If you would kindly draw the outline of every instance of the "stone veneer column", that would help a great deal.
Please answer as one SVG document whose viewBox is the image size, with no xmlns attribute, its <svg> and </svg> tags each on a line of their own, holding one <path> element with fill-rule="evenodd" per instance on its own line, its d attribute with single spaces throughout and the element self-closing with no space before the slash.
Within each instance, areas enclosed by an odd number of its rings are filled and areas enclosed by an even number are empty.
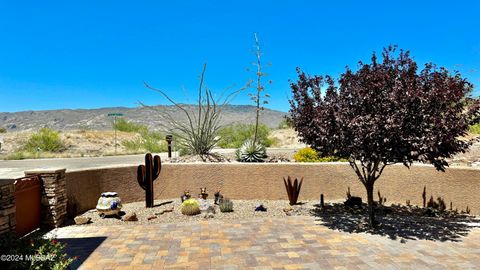
<svg viewBox="0 0 480 270">
<path fill-rule="evenodd" d="M 67 201 L 66 186 L 65 173 L 66 169 L 37 169 L 35 170 L 25 171 L 25 176 L 29 176 L 38 175 L 43 184 L 42 188 L 41 225 L 48 227 L 58 227 L 66 220 L 67 214 Z"/>
<path fill-rule="evenodd" d="M 16 223 L 15 210 L 16 212 L 15 203 L 15 188 L 14 184 L 15 180 L 0 180 L 0 235 L 7 232 L 15 232 L 16 227 Z"/>
</svg>

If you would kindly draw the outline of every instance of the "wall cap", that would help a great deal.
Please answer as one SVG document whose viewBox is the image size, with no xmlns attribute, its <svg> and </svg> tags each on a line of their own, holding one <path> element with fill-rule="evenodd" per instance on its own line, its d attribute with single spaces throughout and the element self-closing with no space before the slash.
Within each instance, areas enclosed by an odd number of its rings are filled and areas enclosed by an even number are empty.
<svg viewBox="0 0 480 270">
<path fill-rule="evenodd" d="M 36 168 L 38 169 L 33 169 L 25 171 L 24 174 L 27 175 L 45 174 L 46 174 L 65 173 L 66 169 L 64 168 Z"/>
</svg>

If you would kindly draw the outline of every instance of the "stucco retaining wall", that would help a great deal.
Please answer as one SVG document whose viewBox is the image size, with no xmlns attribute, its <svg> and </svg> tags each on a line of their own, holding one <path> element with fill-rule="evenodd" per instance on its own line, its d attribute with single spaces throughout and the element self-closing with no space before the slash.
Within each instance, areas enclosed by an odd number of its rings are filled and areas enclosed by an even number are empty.
<svg viewBox="0 0 480 270">
<path fill-rule="evenodd" d="M 319 199 L 320 193 L 324 194 L 326 201 L 344 199 L 347 187 L 350 187 L 352 195 L 357 195 L 366 198 L 366 192 L 348 163 L 331 163 L 311 164 L 307 163 L 259 164 L 242 164 L 238 163 L 230 164 L 220 163 L 203 164 L 195 163 L 162 164 L 162 170 L 159 177 L 155 182 L 155 199 L 179 198 L 184 190 L 190 190 L 193 195 L 199 193 L 201 187 L 206 187 L 212 199 L 214 191 L 220 189 L 223 195 L 232 199 L 251 199 L 266 200 L 287 199 L 286 193 L 282 178 L 289 175 L 293 177 L 305 177 L 299 200 Z M 395 165 L 387 167 L 375 186 L 387 200 L 387 203 L 405 203 L 407 199 L 413 204 L 422 205 L 421 193 L 425 184 L 427 188 L 427 196 L 443 197 L 448 205 L 452 200 L 454 208 L 463 209 L 468 205 L 474 214 L 480 214 L 480 169 L 462 167 L 454 168 L 448 168 L 445 173 L 436 171 L 431 165 L 415 165 L 409 169 L 401 165 Z M 124 202 L 143 201 L 145 194 L 136 181 L 136 166 L 98 169 L 66 172 L 68 198 L 75 203 L 75 208 L 79 212 L 94 208 L 101 192 L 110 191 L 117 191 Z"/>
</svg>

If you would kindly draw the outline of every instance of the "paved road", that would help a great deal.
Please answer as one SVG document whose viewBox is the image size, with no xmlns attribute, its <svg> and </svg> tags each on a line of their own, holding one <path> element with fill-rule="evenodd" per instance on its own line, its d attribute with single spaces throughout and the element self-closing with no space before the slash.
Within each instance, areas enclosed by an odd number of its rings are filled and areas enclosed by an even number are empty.
<svg viewBox="0 0 480 270">
<path fill-rule="evenodd" d="M 39 159 L 29 160 L 0 160 L 0 179 L 23 177 L 23 171 L 40 168 L 44 169 L 47 168 L 65 168 L 68 170 L 74 170 L 90 168 L 95 168 L 130 165 L 137 165 L 144 162 L 144 154 L 138 155 L 111 156 L 99 157 L 66 158 Z M 161 158 L 167 158 L 167 153 L 160 153 Z"/>
<path fill-rule="evenodd" d="M 106 167 L 143 164 L 144 160 L 144 154 L 138 155 L 109 156 L 101 157 L 66 158 L 42 159 L 16 160 L 0 160 L 0 179 L 9 179 L 21 177 L 24 175 L 24 171 L 34 169 L 40 168 L 44 169 L 49 168 L 65 168 L 68 170 L 74 170 L 90 168 L 99 168 Z M 269 148 L 267 151 L 271 153 L 278 152 L 293 151 L 293 149 L 289 149 Z M 231 153 L 236 149 L 215 149 L 215 152 L 224 153 Z M 159 153 L 160 157 L 163 159 L 167 157 L 167 153 Z M 173 153 L 174 158 L 177 153 Z"/>
</svg>

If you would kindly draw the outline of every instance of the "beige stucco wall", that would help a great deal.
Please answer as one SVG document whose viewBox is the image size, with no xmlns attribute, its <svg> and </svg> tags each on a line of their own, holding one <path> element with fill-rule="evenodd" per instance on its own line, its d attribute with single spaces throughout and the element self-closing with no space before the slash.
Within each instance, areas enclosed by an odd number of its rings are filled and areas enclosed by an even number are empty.
<svg viewBox="0 0 480 270">
<path fill-rule="evenodd" d="M 326 201 L 344 199 L 347 187 L 350 187 L 352 195 L 358 195 L 365 199 L 366 192 L 348 163 L 322 163 L 310 164 L 306 163 L 262 164 L 244 164 L 240 163 L 228 164 L 201 164 L 197 163 L 189 164 L 162 164 L 162 170 L 159 177 L 155 182 L 155 199 L 179 198 L 184 190 L 189 190 L 195 195 L 200 192 L 200 187 L 206 187 L 211 197 L 218 188 L 227 197 L 234 199 L 262 199 L 266 200 L 287 199 L 286 193 L 282 178 L 289 175 L 293 177 L 305 177 L 299 200 L 319 199 L 320 194 L 323 193 Z M 388 166 L 375 186 L 387 200 L 387 202 L 404 203 L 408 200 L 413 204 L 421 205 L 423 186 L 427 185 L 427 195 L 442 196 L 448 205 L 452 200 L 454 208 L 465 209 L 467 204 L 474 214 L 480 214 L 480 169 L 466 168 L 448 168 L 445 173 L 436 171 L 432 166 L 424 165 L 415 165 L 409 169 L 401 165 Z M 76 202 L 78 211 L 84 211 L 95 207 L 98 198 L 101 192 L 108 191 L 117 191 L 124 202 L 143 201 L 145 194 L 136 181 L 136 166 L 98 169 L 68 172 L 66 176 L 68 198 Z"/>
</svg>

